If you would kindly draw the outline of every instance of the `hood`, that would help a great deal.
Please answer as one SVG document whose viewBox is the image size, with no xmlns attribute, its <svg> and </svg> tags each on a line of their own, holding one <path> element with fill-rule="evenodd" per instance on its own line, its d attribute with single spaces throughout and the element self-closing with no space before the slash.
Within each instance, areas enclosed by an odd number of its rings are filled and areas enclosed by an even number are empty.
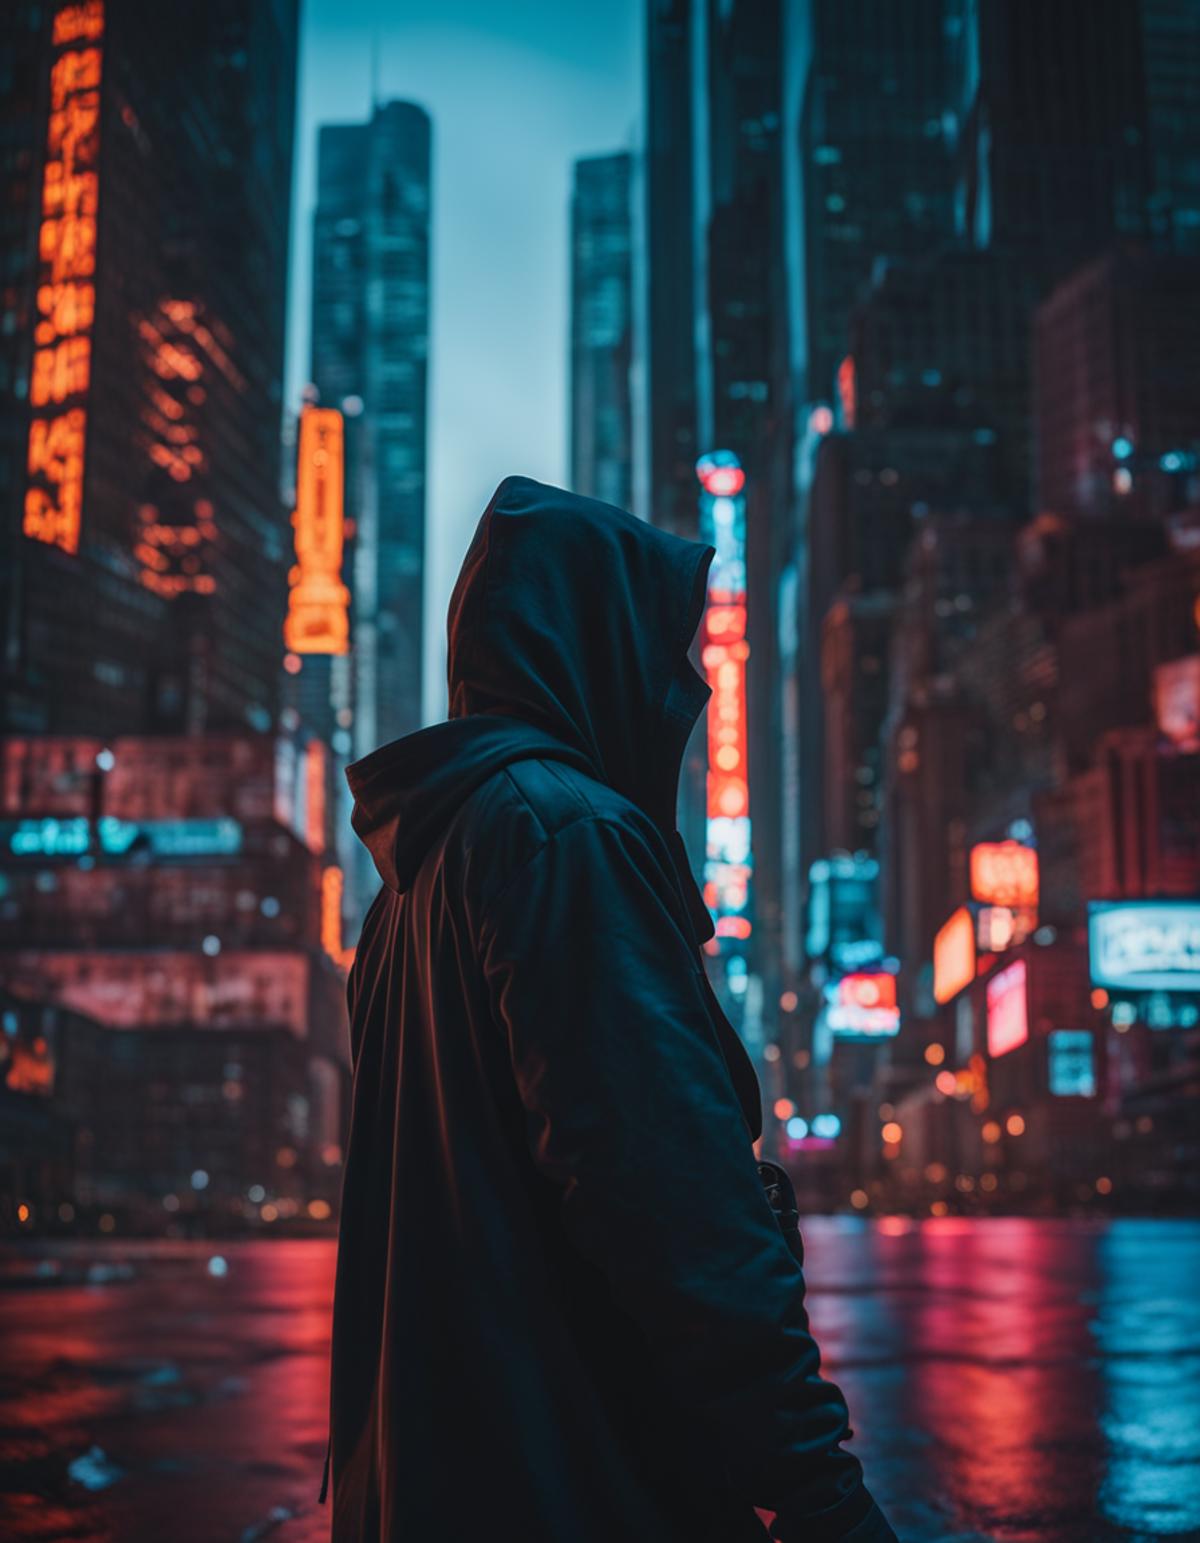
<svg viewBox="0 0 1200 1543">
<path fill-rule="evenodd" d="M 408 888 L 426 852 L 473 789 L 510 761 L 532 757 L 564 760 L 631 799 L 658 825 L 672 848 L 701 942 L 712 935 L 712 920 L 695 885 L 674 821 L 678 778 L 686 741 L 711 692 L 687 656 L 702 615 L 713 547 L 679 538 L 608 505 L 517 476 L 501 482 L 478 524 L 451 597 L 447 621 L 449 719 L 387 745 L 346 770 L 355 803 L 352 822 L 386 884 L 401 893 Z"/>
</svg>

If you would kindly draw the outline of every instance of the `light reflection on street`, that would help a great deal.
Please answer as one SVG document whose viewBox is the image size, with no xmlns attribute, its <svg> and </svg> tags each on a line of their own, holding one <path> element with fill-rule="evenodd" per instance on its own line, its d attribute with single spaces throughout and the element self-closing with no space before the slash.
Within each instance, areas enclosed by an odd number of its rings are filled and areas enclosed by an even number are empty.
<svg viewBox="0 0 1200 1543">
<path fill-rule="evenodd" d="M 1200 1332 L 1192 1284 L 1200 1277 L 1200 1223 L 993 1220 L 817 1218 L 805 1224 L 812 1314 L 831 1370 L 846 1390 L 869 1479 L 906 1543 L 1097 1543 L 1200 1536 Z M 268 1243 L 31 1245 L 2 1257 L 6 1332 L 0 1345 L 0 1535 L 6 1539 L 205 1543 L 269 1536 L 281 1543 L 312 1543 L 327 1536 L 327 1513 L 314 1504 L 325 1440 L 326 1344 L 334 1249 L 325 1240 Z M 100 1259 L 132 1266 L 87 1280 L 87 1267 Z M 49 1257 L 59 1274 L 33 1275 Z"/>
</svg>

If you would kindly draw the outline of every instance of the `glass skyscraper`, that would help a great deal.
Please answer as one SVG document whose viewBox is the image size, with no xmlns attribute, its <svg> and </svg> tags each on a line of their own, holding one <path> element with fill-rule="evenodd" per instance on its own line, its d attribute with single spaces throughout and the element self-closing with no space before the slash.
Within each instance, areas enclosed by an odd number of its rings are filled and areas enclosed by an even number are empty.
<svg viewBox="0 0 1200 1543">
<path fill-rule="evenodd" d="M 338 408 L 346 415 L 347 516 L 355 522 L 353 566 L 354 750 L 359 755 L 420 727 L 427 443 L 431 122 L 423 108 L 398 100 L 377 106 L 367 124 L 323 126 L 319 136 L 312 317 L 312 379 L 322 406 Z"/>
</svg>

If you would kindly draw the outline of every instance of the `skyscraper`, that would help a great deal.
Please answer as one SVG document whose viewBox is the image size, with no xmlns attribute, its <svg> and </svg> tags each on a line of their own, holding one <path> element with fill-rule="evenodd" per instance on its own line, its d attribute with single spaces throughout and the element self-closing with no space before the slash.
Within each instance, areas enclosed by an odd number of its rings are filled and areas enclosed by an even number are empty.
<svg viewBox="0 0 1200 1543">
<path fill-rule="evenodd" d="M 647 0 L 643 195 L 645 334 L 639 345 L 644 357 L 647 402 L 646 467 L 647 508 L 638 512 L 677 534 L 696 534 L 695 466 L 699 453 L 696 414 L 696 232 L 693 154 L 695 107 L 693 96 L 693 0 Z"/>
<path fill-rule="evenodd" d="M 960 233 L 974 246 L 1019 251 L 1042 290 L 1118 237 L 1140 236 L 1146 231 L 1149 182 L 1146 124 L 1146 96 L 1138 0 L 1107 0 L 1100 25 L 1096 8 L 1085 0 L 1058 0 L 1052 5 L 1030 0 L 973 0 L 963 8 L 954 61 L 956 104 L 959 115 L 957 209 Z"/>
<path fill-rule="evenodd" d="M 1200 9 L 1190 0 L 1141 0 L 1140 9 L 1151 183 L 1150 206 L 1150 230 L 1156 245 L 1194 255 L 1200 252 L 1200 158 L 1196 144 L 1196 125 L 1200 118 Z"/>
<path fill-rule="evenodd" d="M 762 1003 L 777 995 L 778 866 L 775 860 L 779 771 L 773 734 L 778 715 L 776 684 L 776 593 L 791 508 L 790 318 L 784 180 L 784 6 L 686 0 L 648 0 L 647 13 L 646 131 L 643 170 L 644 335 L 639 337 L 647 384 L 648 516 L 683 535 L 731 538 L 741 579 L 726 620 L 737 621 L 738 712 L 746 713 L 749 741 L 725 747 L 722 768 L 748 785 L 749 809 L 737 811 L 754 829 L 763 856 L 743 864 L 755 874 L 752 895 L 721 939 L 717 979 L 752 1046 L 762 1033 Z M 680 826 L 696 866 L 704 863 L 706 822 L 717 818 L 706 793 L 706 773 L 712 774 L 703 738 L 695 735 L 685 758 Z"/>
<path fill-rule="evenodd" d="M 948 82 L 955 17 L 947 0 L 906 0 L 903 5 L 877 6 L 870 0 L 803 0 L 799 36 L 801 83 L 800 162 L 804 262 L 801 353 L 807 399 L 817 402 L 831 397 L 836 368 L 847 351 L 848 315 L 879 257 L 901 258 L 923 253 L 949 239 L 954 225 Z"/>
<path fill-rule="evenodd" d="M 1157 518 L 1195 502 L 1200 490 L 1196 461 L 1200 452 L 1200 411 L 1196 399 L 1196 363 L 1200 356 L 1200 275 L 1194 255 L 1172 252 L 1118 251 L 1092 262 L 1063 281 L 1038 309 L 1034 329 L 1034 398 L 1038 508 L 1060 514 L 1117 515 Z"/>
<path fill-rule="evenodd" d="M 622 153 L 578 160 L 575 164 L 571 214 L 571 392 L 570 449 L 571 485 L 576 492 L 629 509 L 632 503 L 632 414 L 630 388 L 632 325 L 630 155 Z"/>
<path fill-rule="evenodd" d="M 412 103 L 397 101 L 377 106 L 367 124 L 325 126 L 319 132 L 312 316 L 312 378 L 322 405 L 340 409 L 347 419 L 346 464 L 347 514 L 356 524 L 352 578 L 355 687 L 354 749 L 359 755 L 419 727 L 421 720 L 422 644 L 426 477 L 431 125 L 425 110 Z"/>
<path fill-rule="evenodd" d="M 178 12 L 140 0 L 81 0 L 44 7 L 20 4 L 5 17 L 31 70 L 7 107 L 18 197 L 8 207 L 5 237 L 14 262 L 1 390 L 6 424 L 0 502 L 9 548 L 2 713 L 4 727 L 36 731 L 116 733 L 271 727 L 277 704 L 279 633 L 286 588 L 286 517 L 279 498 L 279 437 L 297 29 L 296 0 L 223 0 Z"/>
</svg>

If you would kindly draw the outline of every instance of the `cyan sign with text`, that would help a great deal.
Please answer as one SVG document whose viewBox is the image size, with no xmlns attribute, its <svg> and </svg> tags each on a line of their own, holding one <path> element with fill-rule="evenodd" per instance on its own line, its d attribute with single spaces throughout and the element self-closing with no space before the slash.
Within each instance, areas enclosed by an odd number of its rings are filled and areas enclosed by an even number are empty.
<svg viewBox="0 0 1200 1543">
<path fill-rule="evenodd" d="M 1092 981 L 1096 986 L 1119 991 L 1200 992 L 1200 901 L 1134 901 L 1130 902 L 1093 902 L 1089 907 L 1089 950 Z"/>
</svg>

